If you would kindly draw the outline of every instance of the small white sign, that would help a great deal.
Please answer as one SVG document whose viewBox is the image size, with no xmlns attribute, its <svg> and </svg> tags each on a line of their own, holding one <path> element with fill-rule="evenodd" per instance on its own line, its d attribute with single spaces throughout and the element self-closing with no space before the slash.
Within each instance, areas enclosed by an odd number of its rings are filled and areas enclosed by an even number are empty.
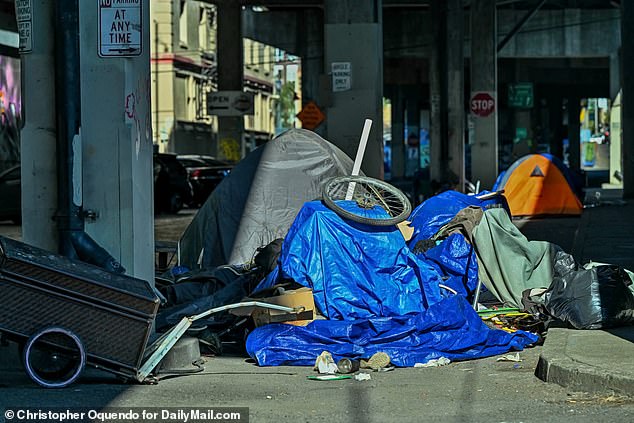
<svg viewBox="0 0 634 423">
<path fill-rule="evenodd" d="M 608 107 L 608 102 L 607 98 L 599 98 L 598 101 L 598 108 L 603 109 L 607 109 Z"/>
<path fill-rule="evenodd" d="M 331 62 L 332 86 L 333 93 L 334 92 L 346 91 L 351 89 L 351 62 Z"/>
<path fill-rule="evenodd" d="M 97 0 L 99 3 L 99 57 L 122 57 L 139 56 L 142 51 L 142 0 Z"/>
<path fill-rule="evenodd" d="M 212 91 L 207 94 L 207 110 L 209 115 L 224 116 L 233 116 L 254 115 L 254 93 L 250 92 L 234 91 Z"/>
<path fill-rule="evenodd" d="M 17 23 L 19 35 L 19 53 L 27 53 L 32 51 L 32 5 L 31 0 L 15 0 L 15 6 Z"/>
</svg>

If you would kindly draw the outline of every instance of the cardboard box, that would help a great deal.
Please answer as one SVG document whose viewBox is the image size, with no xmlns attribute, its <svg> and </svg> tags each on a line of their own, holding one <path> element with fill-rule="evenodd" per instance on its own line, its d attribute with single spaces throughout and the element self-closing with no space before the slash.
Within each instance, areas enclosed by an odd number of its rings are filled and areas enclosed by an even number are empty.
<svg viewBox="0 0 634 423">
<path fill-rule="evenodd" d="M 402 234 L 405 241 L 409 241 L 412 237 L 415 229 L 409 226 L 411 222 L 410 222 L 406 220 L 397 224 L 398 229 L 399 229 Z"/>
<path fill-rule="evenodd" d="M 302 309 L 296 313 L 287 313 L 283 311 L 270 309 L 259 307 L 248 307 L 232 310 L 231 313 L 238 316 L 251 316 L 257 328 L 258 327 L 270 323 L 276 323 L 281 322 L 300 326 L 304 326 L 311 322 L 315 317 L 315 305 L 312 290 L 308 288 L 301 288 L 299 289 L 286 291 L 280 295 L 270 297 L 258 298 L 248 298 L 243 301 L 256 301 Z"/>
</svg>

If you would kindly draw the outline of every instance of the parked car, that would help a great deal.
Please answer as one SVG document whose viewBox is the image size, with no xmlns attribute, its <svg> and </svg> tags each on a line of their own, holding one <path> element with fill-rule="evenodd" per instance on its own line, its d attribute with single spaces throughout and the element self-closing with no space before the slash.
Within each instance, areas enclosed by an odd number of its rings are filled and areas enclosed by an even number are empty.
<svg viewBox="0 0 634 423">
<path fill-rule="evenodd" d="M 211 156 L 199 155 L 180 155 L 176 157 L 182 165 L 187 169 L 189 180 L 193 189 L 193 198 L 190 205 L 196 207 L 202 205 L 211 193 L 216 187 L 231 170 L 234 166 Z"/>
<path fill-rule="evenodd" d="M 21 224 L 21 177 L 20 166 L 17 165 L 0 172 L 0 200 L 0 221 L 5 220 L 10 220 L 17 224 Z"/>
<path fill-rule="evenodd" d="M 192 202 L 193 196 L 193 191 L 188 179 L 188 172 L 178 160 L 176 154 L 160 153 L 154 153 L 154 199 L 155 213 L 165 212 L 172 213 L 176 213 L 182 209 L 184 205 Z"/>
</svg>

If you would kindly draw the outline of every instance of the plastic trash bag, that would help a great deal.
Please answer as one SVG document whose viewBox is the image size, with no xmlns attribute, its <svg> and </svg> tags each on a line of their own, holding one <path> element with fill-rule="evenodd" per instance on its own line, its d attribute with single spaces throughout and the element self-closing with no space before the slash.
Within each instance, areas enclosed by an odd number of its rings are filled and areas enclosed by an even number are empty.
<svg viewBox="0 0 634 423">
<path fill-rule="evenodd" d="M 555 265 L 555 276 L 549 289 L 544 295 L 544 306 L 550 315 L 571 325 L 577 329 L 600 329 L 634 324 L 634 296 L 628 287 L 632 282 L 623 268 L 613 265 L 609 265 L 587 268 L 579 268 L 572 257 L 566 254 L 558 254 Z"/>
</svg>

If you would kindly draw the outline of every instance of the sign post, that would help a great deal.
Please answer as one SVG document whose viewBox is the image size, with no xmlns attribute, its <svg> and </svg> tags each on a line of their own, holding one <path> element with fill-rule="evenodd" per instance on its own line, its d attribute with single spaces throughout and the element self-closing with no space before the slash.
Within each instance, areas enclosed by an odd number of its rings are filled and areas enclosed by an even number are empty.
<svg viewBox="0 0 634 423">
<path fill-rule="evenodd" d="M 31 0 L 15 0 L 15 8 L 18 28 L 19 36 L 19 53 L 28 53 L 32 51 L 32 34 L 33 24 L 32 13 L 32 5 Z"/>
<path fill-rule="evenodd" d="M 97 0 L 99 3 L 99 57 L 129 57 L 141 55 L 142 49 L 142 0 Z"/>
<path fill-rule="evenodd" d="M 302 122 L 302 128 L 306 129 L 313 130 L 318 126 L 325 120 L 325 116 L 316 104 L 312 101 L 309 101 L 297 115 L 298 119 Z"/>
<path fill-rule="evenodd" d="M 478 117 L 487 117 L 492 114 L 495 110 L 495 98 L 493 93 L 487 92 L 474 92 L 471 97 L 470 106 L 471 113 Z"/>
<path fill-rule="evenodd" d="M 331 62 L 332 86 L 332 91 L 335 92 L 347 91 L 351 89 L 351 62 Z"/>
<path fill-rule="evenodd" d="M 207 94 L 207 110 L 209 115 L 224 116 L 233 116 L 254 115 L 254 93 L 250 92 L 236 91 L 212 91 Z"/>
<path fill-rule="evenodd" d="M 533 108 L 533 83 L 514 83 L 508 85 L 508 103 L 509 107 L 518 108 Z"/>
</svg>

